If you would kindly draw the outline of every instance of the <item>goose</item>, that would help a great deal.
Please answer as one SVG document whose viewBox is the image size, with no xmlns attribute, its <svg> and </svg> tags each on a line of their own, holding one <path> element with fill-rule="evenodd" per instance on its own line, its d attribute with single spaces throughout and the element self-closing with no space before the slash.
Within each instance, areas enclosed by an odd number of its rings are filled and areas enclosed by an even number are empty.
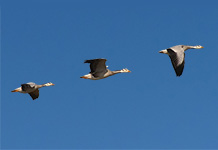
<svg viewBox="0 0 218 150">
<path fill-rule="evenodd" d="M 14 89 L 16 90 L 10 91 L 13 92 L 28 93 L 32 98 L 34 100 L 38 98 L 39 96 L 39 88 L 47 86 L 54 86 L 54 84 L 50 82 L 45 84 L 39 85 L 36 84 L 32 82 L 27 82 L 29 83 L 21 84 L 21 87 Z"/>
<path fill-rule="evenodd" d="M 103 79 L 116 74 L 121 73 L 125 73 L 132 72 L 127 69 L 124 69 L 120 70 L 112 71 L 106 68 L 109 67 L 105 65 L 105 62 L 108 60 L 104 59 L 100 58 L 101 59 L 97 59 L 85 60 L 84 63 L 90 63 L 90 68 L 91 72 L 89 74 L 79 77 L 85 79 L 96 80 Z"/>
<path fill-rule="evenodd" d="M 181 76 L 184 68 L 184 62 L 185 64 L 184 58 L 185 60 L 185 54 L 184 52 L 189 49 L 199 49 L 204 48 L 203 46 L 199 45 L 195 46 L 181 45 L 176 45 L 178 46 L 174 46 L 164 50 L 159 51 L 159 53 L 161 53 L 168 54 L 168 55 L 170 58 L 175 71 L 176 72 L 176 76 Z"/>
</svg>

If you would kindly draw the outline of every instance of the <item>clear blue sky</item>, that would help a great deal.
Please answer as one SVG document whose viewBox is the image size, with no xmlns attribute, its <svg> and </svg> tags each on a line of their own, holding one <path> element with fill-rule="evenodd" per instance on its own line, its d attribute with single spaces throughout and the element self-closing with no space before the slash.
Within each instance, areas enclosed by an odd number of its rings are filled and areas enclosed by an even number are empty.
<svg viewBox="0 0 218 150">
<path fill-rule="evenodd" d="M 1 148 L 6 149 L 120 149 L 157 149 L 161 148 L 170 149 L 207 149 L 211 148 L 218 149 L 218 58 L 218 1 L 194 1 L 106 0 L 68 0 L 63 1 L 47 0 L 1 0 L 1 7 Z M 96 81 L 81 79 L 79 77 L 89 72 L 89 65 L 82 62 L 86 59 L 93 59 L 96 58 L 106 58 L 109 69 L 114 70 L 127 68 L 133 72 L 120 74 L 101 80 Z M 184 72 L 180 78 L 176 76 L 168 56 L 157 52 L 178 44 L 193 45 L 203 45 L 204 49 L 186 51 L 186 60 Z M 28 94 L 11 93 L 12 90 L 27 82 L 33 82 L 40 84 L 51 82 L 56 86 L 40 88 L 40 97 L 34 102 Z"/>
</svg>

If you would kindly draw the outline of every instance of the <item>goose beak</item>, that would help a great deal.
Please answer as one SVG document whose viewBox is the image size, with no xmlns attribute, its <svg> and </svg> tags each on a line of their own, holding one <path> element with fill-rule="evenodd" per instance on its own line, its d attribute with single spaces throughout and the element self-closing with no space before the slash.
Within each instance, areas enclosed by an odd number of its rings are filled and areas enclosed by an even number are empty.
<svg viewBox="0 0 218 150">
<path fill-rule="evenodd" d="M 19 92 L 19 90 L 17 89 L 14 90 L 10 92 Z"/>
<path fill-rule="evenodd" d="M 52 83 L 51 85 L 53 86 L 56 85 Z"/>
<path fill-rule="evenodd" d="M 204 48 L 202 45 L 200 48 Z"/>
<path fill-rule="evenodd" d="M 129 69 L 128 72 L 131 72 Z"/>
</svg>

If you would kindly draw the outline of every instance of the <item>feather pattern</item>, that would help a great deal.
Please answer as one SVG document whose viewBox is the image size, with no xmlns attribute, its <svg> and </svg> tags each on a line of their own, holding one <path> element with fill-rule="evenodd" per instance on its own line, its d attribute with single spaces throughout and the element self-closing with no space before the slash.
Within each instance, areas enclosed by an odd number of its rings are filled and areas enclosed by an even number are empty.
<svg viewBox="0 0 218 150">
<path fill-rule="evenodd" d="M 107 71 L 106 64 L 105 66 L 106 59 L 94 59 L 90 60 L 86 60 L 84 63 L 90 63 L 90 68 L 91 72 L 90 73 L 95 77 L 99 77 L 105 74 Z"/>
<path fill-rule="evenodd" d="M 169 56 L 171 60 L 172 64 L 177 76 L 181 76 L 183 71 L 185 62 L 184 57 L 185 59 L 185 54 L 184 52 L 180 53 L 182 52 L 177 52 L 177 53 L 171 49 L 167 49 L 167 50 L 169 54 Z"/>
<path fill-rule="evenodd" d="M 39 90 L 37 89 L 34 91 L 29 93 L 29 94 L 32 98 L 34 100 L 38 98 L 39 96 Z"/>
</svg>

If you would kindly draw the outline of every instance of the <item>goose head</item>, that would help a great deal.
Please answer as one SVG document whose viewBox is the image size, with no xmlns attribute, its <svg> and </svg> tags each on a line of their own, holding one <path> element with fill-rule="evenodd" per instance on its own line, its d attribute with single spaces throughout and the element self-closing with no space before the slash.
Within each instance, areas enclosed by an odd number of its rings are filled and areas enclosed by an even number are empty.
<svg viewBox="0 0 218 150">
<path fill-rule="evenodd" d="M 132 72 L 126 68 L 119 71 L 122 73 L 123 73 Z"/>
<path fill-rule="evenodd" d="M 45 86 L 53 86 L 56 85 L 50 82 L 42 85 Z"/>
<path fill-rule="evenodd" d="M 195 46 L 192 47 L 195 49 L 200 49 L 205 48 L 203 46 L 199 45 Z"/>
</svg>

